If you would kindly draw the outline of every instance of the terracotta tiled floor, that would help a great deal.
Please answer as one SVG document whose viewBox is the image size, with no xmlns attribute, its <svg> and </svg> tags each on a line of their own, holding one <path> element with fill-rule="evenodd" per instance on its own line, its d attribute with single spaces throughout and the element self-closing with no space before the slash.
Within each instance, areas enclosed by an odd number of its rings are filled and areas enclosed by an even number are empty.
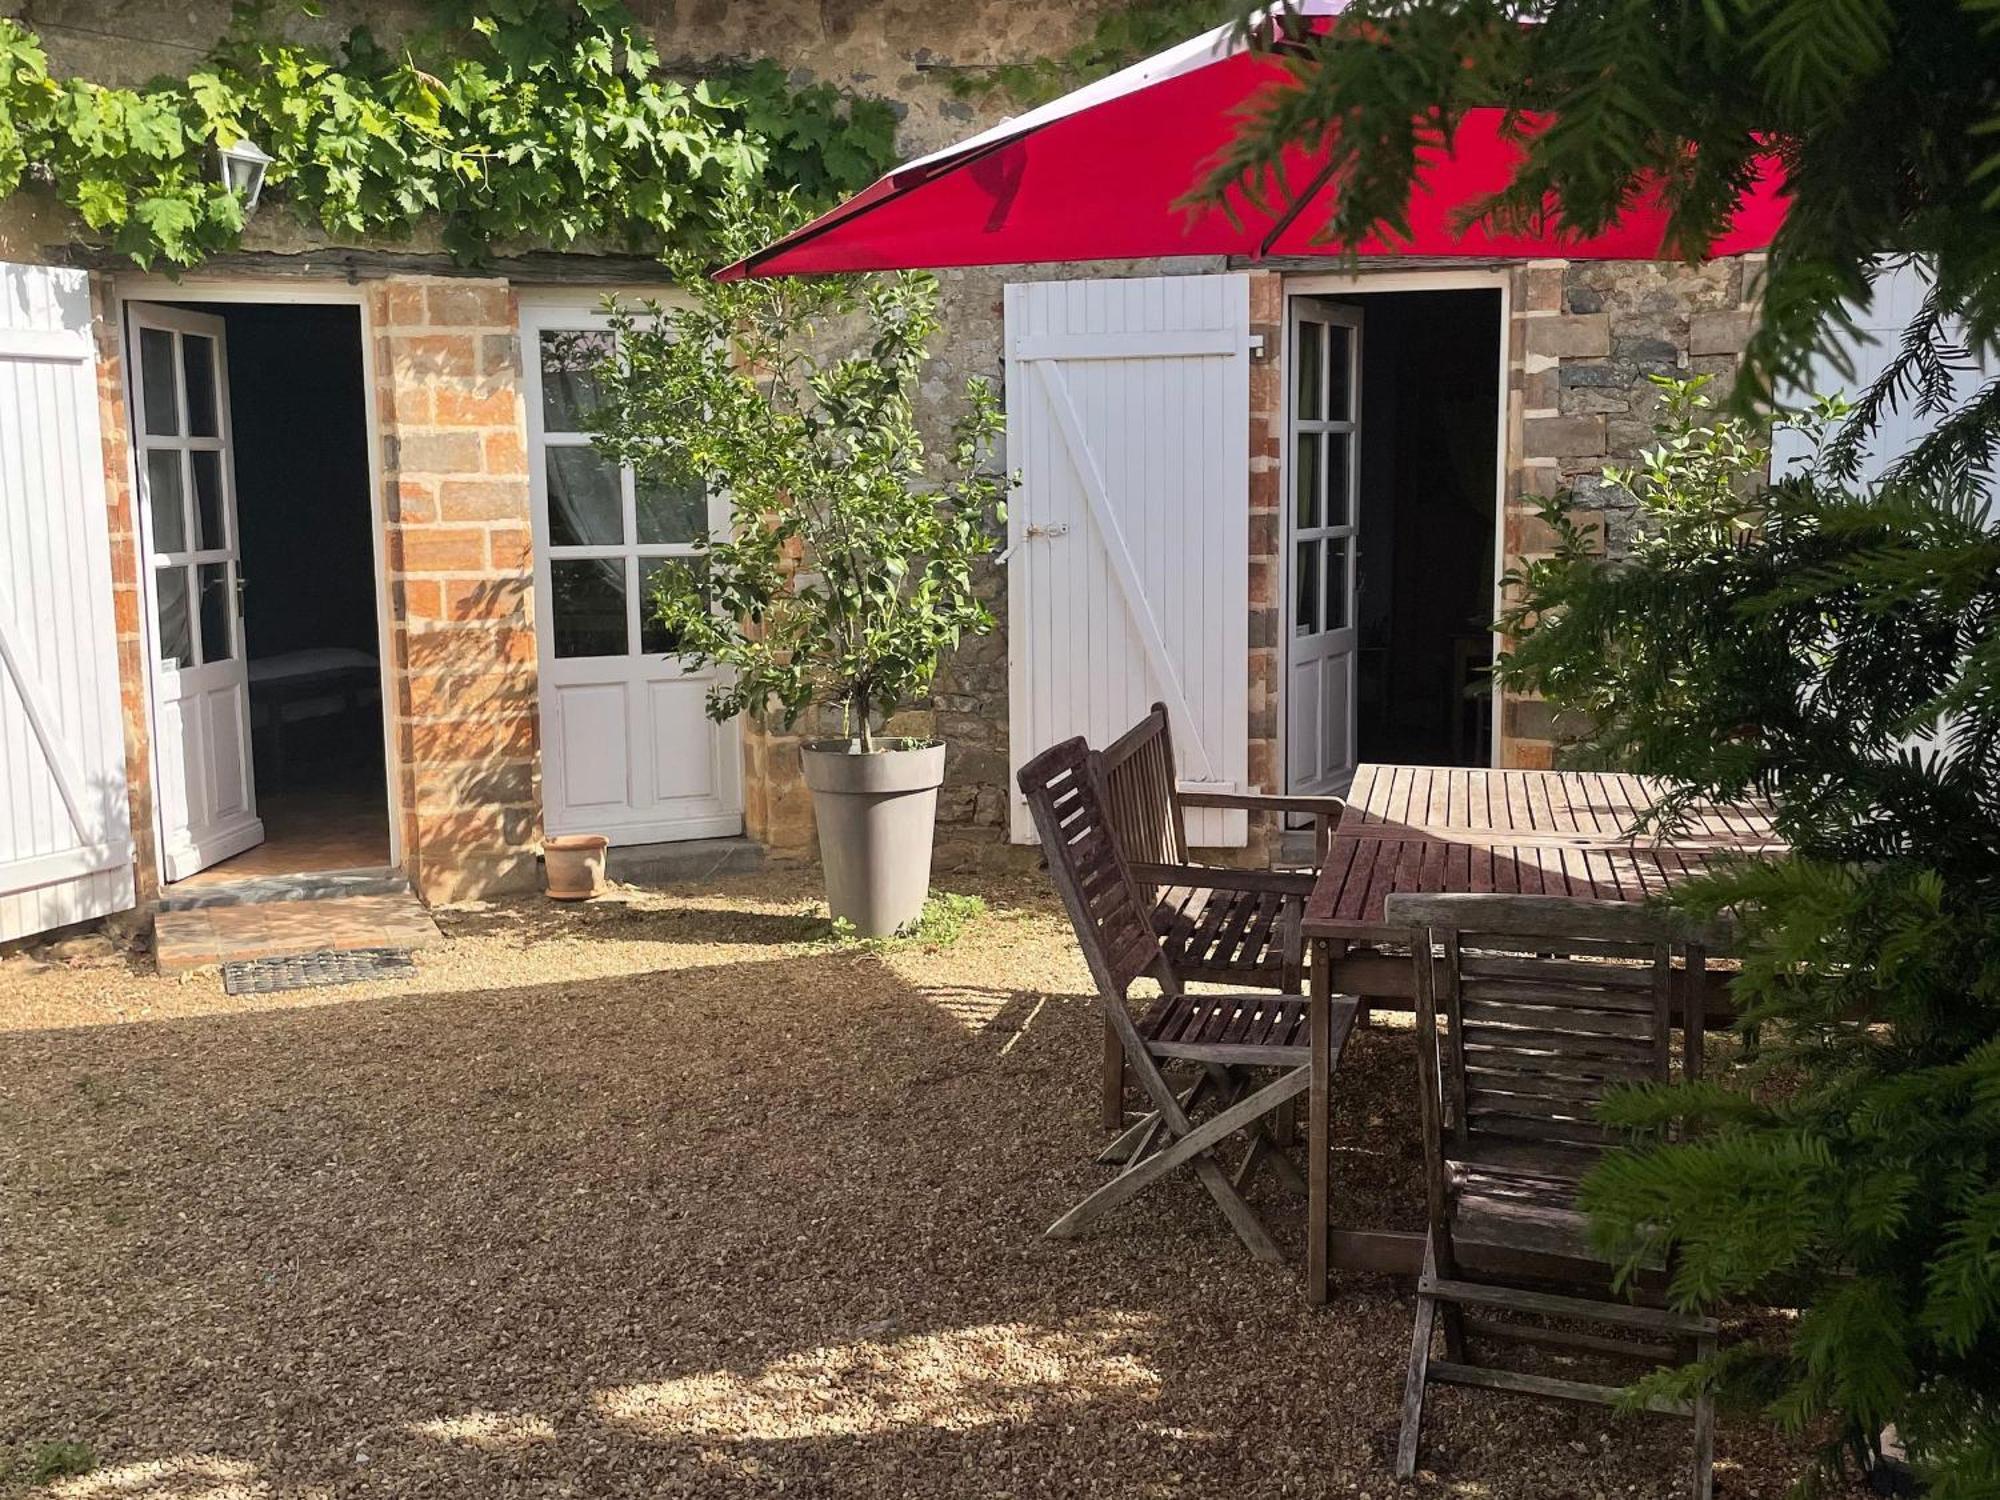
<svg viewBox="0 0 2000 1500">
<path fill-rule="evenodd" d="M 390 858 L 386 803 L 382 791 L 339 790 L 290 792 L 258 799 L 267 837 L 262 844 L 171 886 L 177 892 L 251 878 L 382 867 Z"/>
<path fill-rule="evenodd" d="M 160 972 L 177 972 L 244 958 L 287 956 L 319 951 L 380 947 L 414 948 L 439 940 L 438 928 L 417 898 L 408 893 L 291 901 L 272 901 L 161 912 L 156 919 L 155 943 Z"/>
</svg>

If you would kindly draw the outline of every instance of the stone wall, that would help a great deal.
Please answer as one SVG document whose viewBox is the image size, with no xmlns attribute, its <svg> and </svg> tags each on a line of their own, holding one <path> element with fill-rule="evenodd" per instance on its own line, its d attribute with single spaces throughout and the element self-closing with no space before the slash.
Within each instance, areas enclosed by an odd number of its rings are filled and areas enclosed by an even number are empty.
<svg viewBox="0 0 2000 1500">
<path fill-rule="evenodd" d="M 1764 257 L 1751 255 L 1696 266 L 1666 262 L 1531 262 L 1515 271 L 1510 339 L 1509 481 L 1504 546 L 1510 559 L 1548 553 L 1554 537 L 1534 512 L 1540 499 L 1568 489 L 1612 556 L 1620 554 L 1630 542 L 1634 520 L 1631 505 L 1600 479 L 1606 464 L 1629 465 L 1650 441 L 1661 398 L 1652 376 L 1717 376 L 1719 394 L 1727 389 L 1752 322 Z M 1503 707 L 1501 753 L 1506 765 L 1548 766 L 1562 734 L 1544 703 L 1526 698 L 1509 700 Z"/>
<path fill-rule="evenodd" d="M 997 552 L 975 570 L 975 585 L 997 620 L 992 634 L 965 638 L 941 667 L 932 698 L 898 715 L 886 732 L 942 738 L 947 745 L 946 783 L 940 794 L 937 859 L 941 869 L 966 869 L 1033 859 L 1034 851 L 1009 845 L 1009 679 L 1006 579 Z M 944 451 L 950 427 L 962 413 L 965 382 L 976 376 L 1004 390 L 1003 293 L 1009 282 L 1102 277 L 1216 273 L 1227 268 L 1218 257 L 952 269 L 938 275 L 945 326 L 916 397 L 918 421 L 934 451 Z M 745 727 L 745 830 L 781 857 L 810 857 L 815 833 L 797 758 L 798 740 L 838 734 L 837 712 L 788 732 Z M 1252 454 L 1268 449 L 1267 504 L 1276 520 L 1276 463 L 1282 414 L 1260 408 L 1253 390 Z M 1278 276 L 1260 273 L 1252 282 L 1264 311 L 1253 310 L 1253 321 L 1272 320 L 1267 347 L 1275 351 L 1282 322 Z M 1275 761 L 1275 707 L 1268 709 L 1260 732 L 1253 684 L 1252 768 Z M 1283 394 L 1274 371 L 1265 378 L 1266 399 L 1275 404 Z M 1257 460 L 1253 457 L 1253 538 L 1257 532 Z M 1275 646 L 1275 604 L 1263 634 Z M 1253 612 L 1253 642 L 1260 629 Z"/>
<path fill-rule="evenodd" d="M 966 0 L 947 6 L 926 0 L 628 0 L 628 8 L 655 43 L 668 70 L 696 77 L 728 62 L 770 57 L 805 78 L 825 81 L 897 102 L 904 147 L 912 154 L 929 151 L 1019 110 L 1010 100 L 961 97 L 954 81 L 977 77 L 994 64 L 1029 60 L 1062 50 L 1087 35 L 1095 17 L 1122 0 Z M 40 31 L 55 68 L 118 84 L 137 84 L 162 73 L 185 73 L 197 59 L 197 50 L 222 35 L 229 22 L 230 0 L 0 0 L 0 16 L 20 18 Z M 426 0 L 327 0 L 317 18 L 302 15 L 299 6 L 272 10 L 270 22 L 294 36 L 334 46 L 358 23 L 388 42 L 434 23 L 436 8 Z"/>
<path fill-rule="evenodd" d="M 397 277 L 377 283 L 371 292 L 377 413 L 381 428 L 387 564 L 394 628 L 392 715 L 404 854 L 413 880 L 427 899 L 442 900 L 535 883 L 534 842 L 539 835 L 535 647 L 531 610 L 532 540 L 516 300 L 503 281 Z"/>
</svg>

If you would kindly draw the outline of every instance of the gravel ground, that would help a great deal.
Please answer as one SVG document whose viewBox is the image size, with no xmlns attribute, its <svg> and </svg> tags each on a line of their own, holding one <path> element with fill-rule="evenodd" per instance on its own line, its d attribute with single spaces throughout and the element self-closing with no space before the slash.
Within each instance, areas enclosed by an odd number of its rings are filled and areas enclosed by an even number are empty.
<svg viewBox="0 0 2000 1500">
<path fill-rule="evenodd" d="M 85 1443 L 98 1466 L 54 1493 L 145 1500 L 386 1496 L 1213 1497 L 1446 1495 L 1598 1499 L 1684 1495 L 1685 1427 L 1469 1392 L 1437 1395 L 1418 1486 L 1389 1479 L 1411 1312 L 1407 1295 L 1388 1279 L 1349 1277 L 1323 1312 L 1306 1307 L 1294 1274 L 1251 1262 L 1190 1177 L 1153 1191 L 1085 1241 L 1046 1242 L 1039 1230 L 1094 1182 L 1096 1029 L 1085 974 L 1051 901 L 1035 882 L 984 887 L 993 909 L 949 949 L 872 952 L 820 944 L 807 876 L 778 872 L 676 896 L 622 892 L 579 910 L 526 901 L 440 914 L 449 942 L 418 954 L 415 979 L 277 997 L 226 998 L 214 973 L 164 980 L 117 959 L 71 967 L 0 963 L 0 1435 L 25 1491 L 23 1456 L 48 1441 Z M 1417 1167 L 1408 1034 L 1384 1027 L 1359 1034 L 1341 1071 L 1337 1173 L 1357 1219 L 1416 1225 Z M 1718 1494 L 1778 1496 L 1802 1461 L 1752 1426 L 1723 1424 Z M 1266 1187 L 1260 1196 L 1297 1246 L 1299 1214 Z"/>
</svg>

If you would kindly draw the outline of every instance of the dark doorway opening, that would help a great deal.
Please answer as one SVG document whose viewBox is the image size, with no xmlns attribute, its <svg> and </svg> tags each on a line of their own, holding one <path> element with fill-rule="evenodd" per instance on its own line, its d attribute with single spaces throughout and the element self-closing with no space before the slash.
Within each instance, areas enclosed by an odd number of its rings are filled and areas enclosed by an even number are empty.
<svg viewBox="0 0 2000 1500">
<path fill-rule="evenodd" d="M 257 808 L 266 830 L 265 843 L 201 873 L 199 881 L 388 866 L 390 855 L 377 589 L 359 309 L 341 305 L 184 303 L 224 321 L 242 585 L 242 618 Z"/>
<path fill-rule="evenodd" d="M 1497 514 L 1498 416 L 1501 307 L 1497 289 L 1371 294 L 1356 298 L 1366 314 L 1362 360 L 1357 587 L 1356 748 L 1360 761 L 1477 766 L 1491 764 L 1491 668 Z"/>
</svg>

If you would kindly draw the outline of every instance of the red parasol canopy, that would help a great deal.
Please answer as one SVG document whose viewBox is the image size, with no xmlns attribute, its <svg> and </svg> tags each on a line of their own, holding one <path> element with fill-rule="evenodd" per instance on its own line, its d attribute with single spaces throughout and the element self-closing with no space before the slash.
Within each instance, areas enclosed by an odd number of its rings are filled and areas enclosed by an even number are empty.
<svg viewBox="0 0 2000 1500">
<path fill-rule="evenodd" d="M 1334 187 L 1323 180 L 1324 154 L 1303 149 L 1287 154 L 1276 208 L 1260 208 L 1234 194 L 1231 214 L 1218 205 L 1191 212 L 1181 203 L 1241 126 L 1243 113 L 1265 90 L 1295 86 L 1281 60 L 1248 44 L 1226 25 L 961 143 L 897 168 L 842 205 L 719 274 L 718 278 L 1190 255 L 1332 256 L 1344 248 L 1320 237 Z M 1408 208 L 1409 239 L 1390 243 L 1373 236 L 1354 247 L 1359 254 L 1498 258 L 1651 259 L 1671 254 L 1665 212 L 1657 202 L 1640 203 L 1599 235 L 1576 237 L 1555 221 L 1527 234 L 1455 227 L 1464 210 L 1508 185 L 1522 148 L 1502 133 L 1503 110 L 1469 111 L 1445 150 L 1426 165 Z M 1769 158 L 1727 231 L 1706 249 L 1711 256 L 1766 248 L 1787 210 L 1779 165 Z M 1303 12 L 1325 28 L 1344 0 L 1304 0 Z"/>
</svg>

